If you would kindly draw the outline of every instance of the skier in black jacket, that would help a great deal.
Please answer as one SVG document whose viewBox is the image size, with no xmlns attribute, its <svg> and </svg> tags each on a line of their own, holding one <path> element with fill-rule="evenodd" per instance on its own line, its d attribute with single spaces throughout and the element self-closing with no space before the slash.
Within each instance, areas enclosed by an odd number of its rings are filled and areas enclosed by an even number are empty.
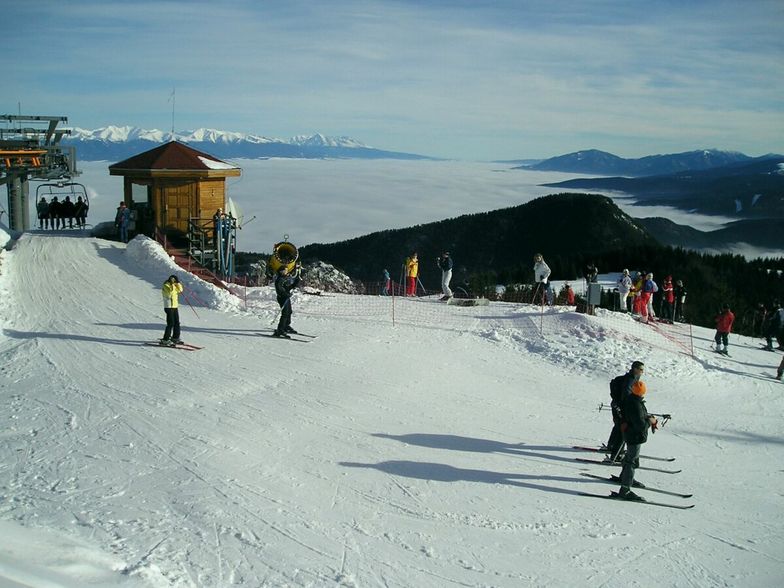
<svg viewBox="0 0 784 588">
<path fill-rule="evenodd" d="M 278 271 L 274 279 L 275 289 L 278 303 L 281 308 L 281 313 L 279 322 L 273 336 L 278 337 L 290 338 L 289 333 L 297 333 L 290 325 L 292 313 L 291 296 L 292 290 L 298 286 L 300 282 L 300 273 L 301 267 L 298 262 L 293 272 L 290 273 L 287 266 L 282 266 Z"/>
<path fill-rule="evenodd" d="M 622 419 L 622 407 L 626 398 L 631 394 L 633 384 L 639 380 L 644 370 L 644 364 L 640 361 L 634 361 L 631 366 L 630 370 L 625 374 L 617 377 L 612 380 L 610 384 L 611 394 L 611 409 L 613 421 L 613 427 L 606 445 L 606 450 L 610 458 L 620 462 L 619 456 L 623 445 L 623 434 L 621 429 Z"/>
<path fill-rule="evenodd" d="M 620 498 L 628 500 L 645 500 L 630 490 L 634 483 L 635 470 L 639 465 L 640 446 L 646 442 L 649 428 L 655 432 L 658 427 L 658 421 L 655 417 L 648 414 L 643 398 L 646 392 L 645 382 L 638 380 L 632 386 L 631 392 L 624 401 L 622 405 L 622 411 L 623 421 L 621 426 L 626 444 L 626 452 L 622 462 L 623 466 L 620 477 L 621 486 L 618 494 Z"/>
</svg>

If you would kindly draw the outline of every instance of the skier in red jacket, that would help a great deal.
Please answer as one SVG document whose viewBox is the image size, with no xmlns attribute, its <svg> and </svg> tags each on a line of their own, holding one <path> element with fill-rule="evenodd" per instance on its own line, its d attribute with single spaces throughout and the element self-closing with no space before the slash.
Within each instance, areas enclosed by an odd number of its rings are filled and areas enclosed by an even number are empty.
<svg viewBox="0 0 784 588">
<path fill-rule="evenodd" d="M 727 355 L 728 353 L 728 336 L 731 331 L 735 316 L 730 309 L 729 304 L 724 304 L 721 312 L 715 317 L 716 325 L 716 333 L 714 339 L 716 346 L 715 350 L 720 353 Z M 720 348 L 723 342 L 724 349 Z"/>
<path fill-rule="evenodd" d="M 671 276 L 667 276 L 664 281 L 662 289 L 663 293 L 662 296 L 661 310 L 662 320 L 671 324 L 673 323 L 674 317 L 674 305 L 675 299 L 674 288 Z"/>
</svg>

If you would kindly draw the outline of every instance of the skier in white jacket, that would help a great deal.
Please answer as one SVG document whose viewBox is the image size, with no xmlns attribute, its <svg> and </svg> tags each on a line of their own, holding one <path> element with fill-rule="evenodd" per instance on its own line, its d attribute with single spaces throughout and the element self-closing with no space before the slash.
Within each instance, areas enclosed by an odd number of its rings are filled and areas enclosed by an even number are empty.
<svg viewBox="0 0 784 588">
<path fill-rule="evenodd" d="M 540 291 L 542 296 L 549 300 L 553 297 L 547 295 L 550 289 L 549 278 L 551 270 L 544 260 L 542 254 L 538 253 L 534 257 L 534 274 L 536 285 L 534 296 L 534 301 L 535 301 Z"/>
<path fill-rule="evenodd" d="M 621 277 L 617 282 L 617 286 L 619 294 L 620 310 L 625 313 L 629 311 L 629 304 L 632 299 L 628 297 L 632 287 L 632 280 L 628 269 L 624 269 Z"/>
</svg>

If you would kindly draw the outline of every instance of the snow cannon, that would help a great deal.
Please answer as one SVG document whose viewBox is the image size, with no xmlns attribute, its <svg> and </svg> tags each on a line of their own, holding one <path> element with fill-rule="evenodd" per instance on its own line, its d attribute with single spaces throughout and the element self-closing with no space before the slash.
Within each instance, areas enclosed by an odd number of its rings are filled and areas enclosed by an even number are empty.
<svg viewBox="0 0 784 588">
<path fill-rule="evenodd" d="M 268 270 L 272 276 L 278 272 L 281 267 L 287 267 L 290 273 L 294 268 L 299 254 L 296 246 L 286 240 L 275 244 L 273 248 L 273 252 L 268 263 Z"/>
</svg>

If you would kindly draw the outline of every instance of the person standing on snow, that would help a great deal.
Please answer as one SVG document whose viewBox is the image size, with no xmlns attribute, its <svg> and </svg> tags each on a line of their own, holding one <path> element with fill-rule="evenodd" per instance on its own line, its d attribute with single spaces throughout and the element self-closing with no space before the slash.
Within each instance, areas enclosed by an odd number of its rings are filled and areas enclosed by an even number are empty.
<svg viewBox="0 0 784 588">
<path fill-rule="evenodd" d="M 644 371 L 644 363 L 640 361 L 634 361 L 627 373 L 616 377 L 610 383 L 611 407 L 613 426 L 610 435 L 606 444 L 606 451 L 610 459 L 617 461 L 624 442 L 622 428 L 622 407 L 627 397 L 631 394 L 633 385 L 639 381 Z"/>
<path fill-rule="evenodd" d="M 183 343 L 180 337 L 179 305 L 179 294 L 183 292 L 183 287 L 176 275 L 171 275 L 164 283 L 161 290 L 166 318 L 166 325 L 163 337 L 160 341 L 160 344 L 166 346 L 172 346 Z"/>
<path fill-rule="evenodd" d="M 633 492 L 631 488 L 634 484 L 635 469 L 639 466 L 639 457 L 642 444 L 646 443 L 649 427 L 654 433 L 658 428 L 658 420 L 653 416 L 649 415 L 645 406 L 644 397 L 646 393 L 646 384 L 639 379 L 632 384 L 631 392 L 624 401 L 621 408 L 622 416 L 621 428 L 626 446 L 626 452 L 622 461 L 622 470 L 620 476 L 620 488 L 618 492 L 618 497 L 625 500 L 644 501 L 644 499 Z"/>
<path fill-rule="evenodd" d="M 663 290 L 662 299 L 662 315 L 661 319 L 666 322 L 672 324 L 674 319 L 673 311 L 675 298 L 674 289 L 671 276 L 667 276 L 664 281 L 662 289 Z"/>
<path fill-rule="evenodd" d="M 452 277 L 453 262 L 448 251 L 445 251 L 437 260 L 438 265 L 442 273 L 442 279 L 441 283 L 443 295 L 441 299 L 443 301 L 449 300 L 453 295 L 449 285 Z"/>
<path fill-rule="evenodd" d="M 658 286 L 654 282 L 652 273 L 648 273 L 643 282 L 639 305 L 639 309 L 641 317 L 641 322 L 646 322 L 653 321 L 654 315 L 652 309 L 652 298 L 654 293 L 658 290 Z"/>
<path fill-rule="evenodd" d="M 549 277 L 551 274 L 551 270 L 544 260 L 541 253 L 536 253 L 534 256 L 534 260 L 535 264 L 533 268 L 534 272 L 535 281 L 537 285 L 534 294 L 534 300 L 531 301 L 535 304 L 537 296 L 541 289 L 542 302 L 546 301 L 547 293 L 550 287 L 549 282 Z"/>
<path fill-rule="evenodd" d="M 632 316 L 641 316 L 642 314 L 641 308 L 642 302 L 642 291 L 645 280 L 642 272 L 638 271 L 633 281 L 631 290 L 632 296 Z"/>
<path fill-rule="evenodd" d="M 128 242 L 128 229 L 130 222 L 130 211 L 126 206 L 125 202 L 121 202 L 117 210 L 115 221 L 115 225 L 118 229 L 118 235 L 121 242 L 126 243 Z"/>
<path fill-rule="evenodd" d="M 278 303 L 281 309 L 281 313 L 277 328 L 272 335 L 275 337 L 290 338 L 289 334 L 295 334 L 298 332 L 291 327 L 291 319 L 293 311 L 291 301 L 292 291 L 300 284 L 300 275 L 301 267 L 298 262 L 293 272 L 289 272 L 288 266 L 281 266 L 274 278 L 275 291 Z"/>
<path fill-rule="evenodd" d="M 655 315 L 653 307 L 653 296 L 658 290 L 658 286 L 654 280 L 652 273 L 648 273 L 645 281 L 643 285 L 643 295 L 645 306 L 645 311 L 643 316 L 646 318 L 646 322 L 652 322 L 656 315 Z"/>
<path fill-rule="evenodd" d="M 565 289 L 566 300 L 566 304 L 570 306 L 575 306 L 575 294 L 570 284 L 567 282 L 564 287 Z"/>
<path fill-rule="evenodd" d="M 382 290 L 382 295 L 387 297 L 390 293 L 391 281 L 391 277 L 388 270 L 386 268 L 383 270 L 382 285 L 383 283 Z"/>
<path fill-rule="evenodd" d="M 596 265 L 592 262 L 587 263 L 584 269 L 584 277 L 586 281 L 586 284 L 596 282 L 598 277 L 598 269 Z"/>
<path fill-rule="evenodd" d="M 735 317 L 728 304 L 724 304 L 720 313 L 715 317 L 716 327 L 716 333 L 714 339 L 717 352 L 727 355 L 728 353 L 728 335 L 731 333 L 732 327 Z M 721 348 L 722 342 L 724 346 L 723 351 Z"/>
<path fill-rule="evenodd" d="M 632 282 L 629 270 L 624 268 L 622 275 L 617 282 L 617 286 L 619 294 L 620 311 L 625 313 L 630 311 L 629 310 L 630 293 L 632 289 Z"/>
<path fill-rule="evenodd" d="M 766 345 L 764 349 L 769 351 L 773 351 L 773 339 L 777 339 L 779 351 L 784 349 L 784 309 L 778 301 L 774 301 L 771 307 L 771 311 L 767 314 L 765 330 Z"/>
<path fill-rule="evenodd" d="M 686 300 L 687 292 L 682 280 L 677 280 L 674 290 L 675 300 L 675 321 L 684 322 L 684 309 Z"/>
<path fill-rule="evenodd" d="M 406 258 L 405 262 L 406 284 L 406 296 L 416 296 L 418 273 L 418 256 L 417 252 L 413 252 L 410 257 Z"/>
</svg>

